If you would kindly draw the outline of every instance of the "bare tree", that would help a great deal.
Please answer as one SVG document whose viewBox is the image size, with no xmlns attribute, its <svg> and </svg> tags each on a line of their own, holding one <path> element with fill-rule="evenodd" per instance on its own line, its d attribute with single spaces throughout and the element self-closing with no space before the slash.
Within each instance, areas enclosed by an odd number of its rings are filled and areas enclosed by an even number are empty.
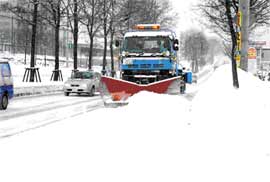
<svg viewBox="0 0 270 182">
<path fill-rule="evenodd" d="M 207 63 L 206 62 L 205 58 L 209 50 L 209 44 L 207 39 L 203 32 L 194 29 L 188 30 L 180 35 L 184 38 L 181 39 L 181 52 L 185 59 L 190 60 L 192 63 L 192 70 L 195 74 L 196 73 L 199 71 L 199 66 L 203 66 Z"/>
<path fill-rule="evenodd" d="M 102 74 L 105 75 L 106 71 L 107 59 L 106 61 L 107 54 L 108 36 L 108 35 L 110 31 L 109 24 L 109 18 L 110 14 L 109 12 L 111 9 L 112 4 L 110 0 L 102 0 L 102 14 L 101 16 L 102 20 L 102 24 L 103 34 L 104 42 L 103 55 Z"/>
<path fill-rule="evenodd" d="M 55 58 L 55 67 L 53 73 L 53 79 L 54 81 L 58 81 L 61 80 L 62 77 L 60 77 L 61 72 L 59 68 L 59 46 L 60 38 L 59 40 L 60 35 L 61 19 L 63 18 L 66 11 L 66 8 L 65 8 L 62 0 L 46 0 L 41 2 L 42 7 L 47 11 L 47 16 L 40 16 L 46 21 L 54 28 L 55 44 L 54 43 L 55 49 L 54 48 Z"/>
<path fill-rule="evenodd" d="M 100 17 L 101 15 L 101 11 L 99 11 L 102 7 L 101 8 L 102 5 L 100 0 L 82 0 L 82 2 L 80 5 L 82 10 L 81 14 L 82 18 L 80 20 L 81 23 L 86 26 L 88 34 L 90 40 L 89 49 L 88 54 L 89 52 L 88 64 L 88 68 L 91 69 L 92 69 L 93 62 L 92 57 L 93 59 L 93 53 L 94 39 L 97 33 L 100 30 L 101 24 L 102 26 Z"/>
<path fill-rule="evenodd" d="M 230 28 L 231 35 L 232 45 L 231 55 L 235 55 L 236 46 L 237 42 L 236 31 L 234 26 L 233 17 L 231 11 L 232 6 L 236 5 L 235 0 L 231 1 L 230 0 L 226 0 L 226 11 L 227 21 Z M 235 58 L 235 56 L 231 56 L 232 62 L 232 69 L 233 81 L 233 85 L 235 88 L 239 88 L 239 84 L 237 70 L 237 66 Z"/>
<path fill-rule="evenodd" d="M 66 8 L 67 6 L 67 17 L 68 23 L 72 33 L 73 37 L 73 51 L 74 66 L 73 68 L 75 72 L 77 70 L 78 62 L 78 47 L 79 29 L 80 16 L 81 10 L 79 5 L 82 3 L 82 0 L 66 0 L 65 5 Z"/>
<path fill-rule="evenodd" d="M 36 47 L 36 43 L 38 20 L 38 14 L 40 1 L 38 0 L 27 0 L 29 1 L 24 1 L 17 5 L 9 4 L 10 3 L 5 4 L 4 3 L 2 8 L 6 8 L 7 9 L 17 16 L 17 18 L 25 22 L 26 22 L 32 26 L 31 39 L 31 50 L 30 71 L 30 77 L 29 81 L 32 82 L 36 81 L 35 80 L 36 69 L 32 69 L 35 67 L 35 59 Z M 28 9 L 30 7 L 33 9 Z"/>
<path fill-rule="evenodd" d="M 163 27 L 170 28 L 174 27 L 175 23 L 177 20 L 177 13 L 174 12 L 171 4 L 169 0 L 146 0 L 148 1 L 142 0 L 124 0 L 119 2 L 120 7 L 119 18 L 120 16 L 119 21 L 120 21 L 118 25 L 121 26 L 120 31 L 121 29 L 123 33 L 124 32 L 131 28 L 136 24 L 143 23 L 158 23 L 162 25 Z"/>
<path fill-rule="evenodd" d="M 212 29 L 216 33 L 223 39 L 230 42 L 230 37 L 231 33 L 230 28 L 227 22 L 228 22 L 227 16 L 225 12 L 226 12 L 226 4 L 227 2 L 223 0 L 206 0 L 204 1 L 198 5 L 198 7 L 201 12 L 203 16 L 207 18 L 207 25 L 210 25 Z M 250 0 L 250 18 L 251 20 L 249 25 L 250 27 L 250 31 L 251 31 L 257 27 L 269 24 L 270 16 L 270 1 L 268 0 Z M 234 21 L 239 7 L 239 0 L 233 0 L 229 3 L 231 3 L 231 14 L 233 18 Z"/>
<path fill-rule="evenodd" d="M 237 13 L 239 9 L 239 0 L 207 0 L 199 5 L 200 10 L 201 10 L 203 15 L 207 18 L 212 29 L 226 42 L 225 46 L 225 50 L 231 49 L 229 54 L 232 60 L 232 64 L 233 84 L 234 87 L 239 88 L 239 85 L 237 73 L 237 68 L 235 58 L 235 54 L 237 41 L 236 28 L 235 18 Z M 249 24 L 249 31 L 251 31 L 257 27 L 264 25 L 269 23 L 270 17 L 270 0 L 250 0 L 250 15 L 249 19 L 251 20 Z M 242 66 L 245 64 L 241 64 L 242 69 L 246 69 Z"/>
<path fill-rule="evenodd" d="M 32 31 L 31 48 L 31 60 L 30 67 L 33 68 L 35 67 L 35 51 L 36 45 L 35 47 L 36 41 L 36 36 L 37 24 L 38 12 L 39 0 L 33 0 L 33 2 L 32 2 L 34 7 L 32 15 Z M 30 76 L 30 82 L 34 82 L 34 78 L 35 72 L 31 71 Z"/>
<path fill-rule="evenodd" d="M 117 18 L 116 15 L 117 15 L 116 8 L 116 2 L 115 0 L 111 0 L 111 9 L 110 22 L 109 26 L 110 32 L 110 48 L 111 64 L 111 75 L 113 78 L 115 74 L 114 61 L 114 50 L 113 46 L 114 42 L 114 37 L 116 30 L 117 25 L 116 27 Z"/>
</svg>

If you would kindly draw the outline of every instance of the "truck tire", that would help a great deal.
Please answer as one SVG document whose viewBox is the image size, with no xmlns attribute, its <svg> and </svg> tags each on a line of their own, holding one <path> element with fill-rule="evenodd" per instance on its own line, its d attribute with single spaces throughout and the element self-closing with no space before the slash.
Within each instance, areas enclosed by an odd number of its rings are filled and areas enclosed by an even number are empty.
<svg viewBox="0 0 270 182">
<path fill-rule="evenodd" d="M 65 96 L 69 96 L 69 92 L 64 92 L 64 94 Z"/>
<path fill-rule="evenodd" d="M 180 85 L 180 94 L 185 94 L 186 88 L 186 83 L 183 81 Z"/>
<path fill-rule="evenodd" d="M 1 98 L 0 103 L 0 110 L 6 110 L 8 105 L 8 95 L 4 94 Z"/>
</svg>

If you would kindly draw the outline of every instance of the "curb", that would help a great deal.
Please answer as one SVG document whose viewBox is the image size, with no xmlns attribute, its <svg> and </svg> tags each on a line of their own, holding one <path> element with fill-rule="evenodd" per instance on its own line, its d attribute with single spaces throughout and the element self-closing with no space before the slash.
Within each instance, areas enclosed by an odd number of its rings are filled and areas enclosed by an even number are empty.
<svg viewBox="0 0 270 182">
<path fill-rule="evenodd" d="M 54 93 L 58 93 L 63 91 L 63 86 L 61 85 L 50 85 L 46 86 L 39 86 L 21 87 L 15 87 L 14 90 L 14 95 L 15 99 L 17 97 L 29 96 L 36 95 L 44 95 Z"/>
</svg>

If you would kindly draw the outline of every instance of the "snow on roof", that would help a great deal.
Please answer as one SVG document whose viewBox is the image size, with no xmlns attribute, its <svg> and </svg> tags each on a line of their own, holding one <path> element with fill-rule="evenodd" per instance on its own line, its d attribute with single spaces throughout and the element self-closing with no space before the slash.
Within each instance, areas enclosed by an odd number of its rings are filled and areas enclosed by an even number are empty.
<svg viewBox="0 0 270 182">
<path fill-rule="evenodd" d="M 0 59 L 0 63 L 5 63 L 9 61 L 5 59 Z"/>
<path fill-rule="evenodd" d="M 174 36 L 173 32 L 167 31 L 135 31 L 133 32 L 127 32 L 125 35 L 125 37 L 132 37 L 137 36 L 141 37 L 146 36 Z"/>
</svg>

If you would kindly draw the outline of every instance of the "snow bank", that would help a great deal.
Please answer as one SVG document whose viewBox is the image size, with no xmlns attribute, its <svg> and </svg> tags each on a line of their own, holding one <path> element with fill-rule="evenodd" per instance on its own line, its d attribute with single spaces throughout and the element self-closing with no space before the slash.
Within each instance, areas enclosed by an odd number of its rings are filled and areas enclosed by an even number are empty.
<svg viewBox="0 0 270 182">
<path fill-rule="evenodd" d="M 190 134 L 192 135 L 190 142 L 195 146 L 194 150 L 199 151 L 192 159 L 197 165 L 193 166 L 193 170 L 198 171 L 203 176 L 210 176 L 217 179 L 216 181 L 270 181 L 269 176 L 267 171 L 270 169 L 270 147 L 269 142 L 270 136 L 269 132 L 270 128 L 269 118 L 268 114 L 270 109 L 270 97 L 269 95 L 270 87 L 255 77 L 241 70 L 238 70 L 240 89 L 237 90 L 233 88 L 232 83 L 231 65 L 226 65 L 220 67 L 200 90 L 193 103 L 192 118 L 192 123 L 193 129 Z M 204 170 L 200 170 L 206 165 L 212 171 Z"/>
<path fill-rule="evenodd" d="M 218 69 L 205 85 L 201 88 L 194 100 L 190 102 L 181 96 L 161 95 L 147 92 L 142 92 L 131 97 L 129 106 L 113 109 L 103 109 L 57 123 L 49 126 L 0 141 L 0 161 L 1 179 L 6 182 L 13 181 L 66 181 L 118 181 L 180 181 L 191 182 L 204 181 L 211 182 L 222 181 L 269 182 L 270 156 L 270 128 L 266 113 L 269 109 L 269 85 L 239 70 L 240 84 L 240 90 L 232 88 L 230 66 L 226 65 Z"/>
</svg>

